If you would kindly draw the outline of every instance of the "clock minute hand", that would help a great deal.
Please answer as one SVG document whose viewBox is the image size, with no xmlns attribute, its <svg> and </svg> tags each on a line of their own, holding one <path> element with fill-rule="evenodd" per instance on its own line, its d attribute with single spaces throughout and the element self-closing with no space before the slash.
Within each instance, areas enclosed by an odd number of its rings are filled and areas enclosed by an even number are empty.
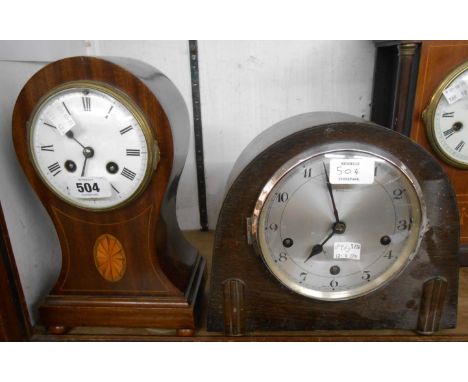
<svg viewBox="0 0 468 382">
<path fill-rule="evenodd" d="M 94 152 L 93 148 L 89 146 L 85 146 L 74 137 L 74 133 L 70 130 L 65 133 L 67 137 L 73 140 L 79 144 L 83 149 L 83 154 L 85 158 L 82 169 L 81 176 L 82 177 L 84 176 L 87 162 L 88 158 L 90 158 L 94 156 Z"/>
<path fill-rule="evenodd" d="M 81 174 L 81 177 L 83 177 L 85 173 L 85 170 L 88 158 L 92 158 L 94 155 L 94 149 L 88 146 L 83 148 L 83 154 L 85 158 Z"/>
<path fill-rule="evenodd" d="M 325 163 L 323 161 L 323 165 L 325 173 L 326 179 L 326 183 L 329 194 L 330 195 L 333 207 L 333 212 L 335 217 L 336 223 L 340 222 L 340 221 L 334 198 L 334 196 L 332 190 L 332 186 L 330 182 L 328 174 Z"/>
<path fill-rule="evenodd" d="M 84 163 L 82 168 L 81 177 L 84 177 L 86 165 L 88 158 L 86 155 L 85 158 Z"/>
</svg>

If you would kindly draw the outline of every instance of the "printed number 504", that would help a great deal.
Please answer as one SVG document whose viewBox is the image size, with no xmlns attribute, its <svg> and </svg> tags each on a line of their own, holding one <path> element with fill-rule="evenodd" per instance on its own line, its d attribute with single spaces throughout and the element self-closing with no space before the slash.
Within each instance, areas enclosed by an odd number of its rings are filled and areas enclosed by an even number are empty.
<svg viewBox="0 0 468 382">
<path fill-rule="evenodd" d="M 81 183 L 76 183 L 76 187 L 79 192 L 81 193 L 88 192 L 86 193 L 96 192 L 100 192 L 100 189 L 97 183 L 83 183 L 79 182 Z"/>
</svg>

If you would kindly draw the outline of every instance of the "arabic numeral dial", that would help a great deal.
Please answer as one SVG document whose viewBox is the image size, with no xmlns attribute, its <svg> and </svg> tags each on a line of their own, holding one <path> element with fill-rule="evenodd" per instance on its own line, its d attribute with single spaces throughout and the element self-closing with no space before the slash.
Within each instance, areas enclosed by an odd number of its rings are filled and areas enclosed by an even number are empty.
<svg viewBox="0 0 468 382">
<path fill-rule="evenodd" d="M 394 277 L 404 267 L 414 250 L 421 225 L 421 211 L 417 202 L 418 196 L 414 185 L 417 181 L 390 160 L 386 160 L 373 154 L 347 150 L 342 150 L 328 154 L 299 154 L 277 170 L 261 192 L 256 204 L 253 221 L 258 221 L 256 249 L 267 266 L 279 282 L 293 291 L 313 299 L 333 301 L 356 298 L 379 288 Z M 341 176 L 345 179 L 359 182 L 346 184 L 331 183 L 329 179 L 340 179 L 341 174 L 348 175 L 347 171 L 354 176 Z M 365 173 L 376 181 L 359 183 L 360 176 Z M 342 164 L 332 166 L 332 160 L 338 158 Z"/>
</svg>

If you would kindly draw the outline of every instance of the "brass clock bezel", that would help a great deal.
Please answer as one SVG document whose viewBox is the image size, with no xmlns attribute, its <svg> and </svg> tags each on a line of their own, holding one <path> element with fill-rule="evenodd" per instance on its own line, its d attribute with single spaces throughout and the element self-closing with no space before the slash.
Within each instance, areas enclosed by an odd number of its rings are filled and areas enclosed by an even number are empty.
<svg viewBox="0 0 468 382">
<path fill-rule="evenodd" d="M 308 298 L 325 302 L 348 301 L 367 295 L 385 286 L 400 275 L 418 252 L 427 224 L 427 217 L 426 206 L 422 191 L 416 178 L 401 160 L 387 153 L 378 150 L 370 151 L 366 149 L 346 148 L 345 147 L 318 152 L 313 149 L 305 151 L 292 158 L 281 166 L 267 182 L 258 196 L 252 216 L 251 232 L 255 251 L 261 258 L 269 271 L 278 281 L 289 289 Z M 414 193 L 408 193 L 411 199 L 411 208 L 414 227 L 420 227 L 410 234 L 404 247 L 405 253 L 400 256 L 385 272 L 369 283 L 351 290 L 336 292 L 326 292 L 309 289 L 290 279 L 281 272 L 275 271 L 276 266 L 268 251 L 261 227 L 262 222 L 265 218 L 264 212 L 268 198 L 282 178 L 302 163 L 312 158 L 338 152 L 352 152 L 370 155 L 382 159 L 390 165 L 394 166 L 407 180 L 409 184 L 413 187 Z"/>
<path fill-rule="evenodd" d="M 157 141 L 143 112 L 129 96 L 119 89 L 103 82 L 88 80 L 79 80 L 75 81 L 70 81 L 53 88 L 42 97 L 34 108 L 27 123 L 28 155 L 35 171 L 49 190 L 53 192 L 57 197 L 68 204 L 83 210 L 95 212 L 102 212 L 114 210 L 123 207 L 136 199 L 147 186 L 151 178 L 152 174 L 156 169 L 160 159 L 160 152 Z M 37 120 L 38 112 L 44 104 L 58 93 L 66 90 L 75 89 L 85 89 L 87 88 L 107 94 L 115 99 L 126 107 L 137 121 L 142 130 L 147 145 L 148 155 L 148 160 L 144 176 L 142 181 L 136 190 L 127 198 L 121 202 L 109 207 L 103 207 L 93 208 L 84 206 L 74 202 L 72 198 L 66 198 L 53 187 L 43 175 L 36 160 L 33 150 L 31 135 L 31 130 Z"/>
<path fill-rule="evenodd" d="M 460 169 L 468 169 L 468 163 L 464 163 L 457 160 L 447 154 L 437 141 L 435 134 L 434 118 L 437 107 L 443 95 L 443 91 L 449 86 L 463 73 L 468 70 L 468 61 L 460 65 L 447 75 L 444 80 L 440 83 L 433 95 L 428 105 L 422 113 L 422 118 L 426 127 L 427 136 L 432 148 L 436 151 L 437 155 L 446 163 Z"/>
</svg>

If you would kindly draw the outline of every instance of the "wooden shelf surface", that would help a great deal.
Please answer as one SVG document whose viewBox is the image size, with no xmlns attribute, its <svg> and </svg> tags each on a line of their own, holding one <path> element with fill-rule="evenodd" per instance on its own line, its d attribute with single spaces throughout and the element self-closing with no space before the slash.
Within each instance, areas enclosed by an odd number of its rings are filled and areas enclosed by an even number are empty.
<svg viewBox="0 0 468 382">
<path fill-rule="evenodd" d="M 419 335 L 412 331 L 403 330 L 318 331 L 296 332 L 266 332 L 250 333 L 246 336 L 240 337 L 227 337 L 220 333 L 211 333 L 206 330 L 206 308 L 210 277 L 207 278 L 201 309 L 201 325 L 193 337 L 178 337 L 174 330 L 144 329 L 116 328 L 84 327 L 77 327 L 62 335 L 53 335 L 48 333 L 43 326 L 35 326 L 35 333 L 32 338 L 33 341 L 468 341 L 468 268 L 460 268 L 459 287 L 458 314 L 457 329 L 443 330 L 433 335 Z M 185 235 L 200 251 L 203 256 L 207 259 L 209 276 L 211 268 L 211 258 L 214 232 L 185 231 Z"/>
</svg>

